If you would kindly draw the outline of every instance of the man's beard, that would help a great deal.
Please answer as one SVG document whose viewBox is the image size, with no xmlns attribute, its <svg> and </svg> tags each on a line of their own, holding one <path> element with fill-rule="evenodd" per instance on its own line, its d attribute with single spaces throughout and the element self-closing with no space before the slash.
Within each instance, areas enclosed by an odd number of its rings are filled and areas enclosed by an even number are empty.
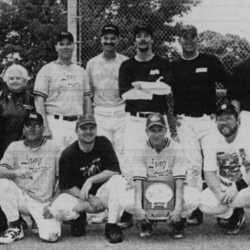
<svg viewBox="0 0 250 250">
<path fill-rule="evenodd" d="M 226 134 L 225 135 L 222 131 L 223 129 L 220 130 L 220 133 L 225 137 L 229 137 L 233 135 L 237 132 L 238 128 L 238 126 L 233 127 L 235 128 L 230 129 L 230 133 Z"/>
</svg>

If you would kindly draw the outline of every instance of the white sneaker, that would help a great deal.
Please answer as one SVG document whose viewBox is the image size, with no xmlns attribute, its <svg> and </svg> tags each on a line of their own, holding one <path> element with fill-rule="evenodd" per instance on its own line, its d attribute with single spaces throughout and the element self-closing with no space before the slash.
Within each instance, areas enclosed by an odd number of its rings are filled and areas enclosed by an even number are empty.
<svg viewBox="0 0 250 250">
<path fill-rule="evenodd" d="M 22 227 L 21 229 L 17 228 L 10 228 L 6 230 L 3 236 L 0 237 L 0 244 L 8 244 L 18 240 L 20 240 L 24 238 L 24 233 Z"/>
</svg>

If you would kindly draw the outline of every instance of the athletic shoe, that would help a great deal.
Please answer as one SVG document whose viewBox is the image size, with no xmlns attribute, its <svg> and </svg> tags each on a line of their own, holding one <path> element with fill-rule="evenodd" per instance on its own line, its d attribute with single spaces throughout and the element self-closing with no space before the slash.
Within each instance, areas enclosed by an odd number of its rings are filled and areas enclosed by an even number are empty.
<svg viewBox="0 0 250 250">
<path fill-rule="evenodd" d="M 141 224 L 140 233 L 140 237 L 142 238 L 146 238 L 151 237 L 153 232 L 153 228 L 151 224 L 152 223 L 144 223 L 146 224 Z"/>
<path fill-rule="evenodd" d="M 83 236 L 86 234 L 85 228 L 86 218 L 86 213 L 82 212 L 84 213 L 80 213 L 80 215 L 77 219 L 73 220 L 72 219 L 71 226 L 71 232 L 72 236 L 78 237 Z"/>
<path fill-rule="evenodd" d="M 107 223 L 105 226 L 105 236 L 109 241 L 111 243 L 121 243 L 123 241 L 124 237 L 123 233 L 119 226 L 116 224 Z"/>
<path fill-rule="evenodd" d="M 229 235 L 237 235 L 240 231 L 240 230 L 245 222 L 245 214 L 243 209 L 241 208 L 235 208 L 233 213 L 232 215 L 229 219 L 229 224 L 228 229 L 226 233 Z"/>
<path fill-rule="evenodd" d="M 176 239 L 183 239 L 184 237 L 184 228 L 186 223 L 186 219 L 184 218 L 182 218 L 181 221 L 177 222 L 172 224 L 172 228 L 173 238 Z"/>
<path fill-rule="evenodd" d="M 10 228 L 5 231 L 4 235 L 0 237 L 0 244 L 9 244 L 22 239 L 24 238 L 24 233 L 22 227 L 20 229 L 18 228 Z"/>
<path fill-rule="evenodd" d="M 203 214 L 199 209 L 198 207 L 197 209 L 193 211 L 192 215 L 187 219 L 187 226 L 196 226 L 200 225 L 203 221 Z"/>
<path fill-rule="evenodd" d="M 133 226 L 133 215 L 125 211 L 124 211 L 120 219 L 120 223 L 119 221 L 117 224 L 122 230 L 125 229 L 126 229 Z"/>
</svg>

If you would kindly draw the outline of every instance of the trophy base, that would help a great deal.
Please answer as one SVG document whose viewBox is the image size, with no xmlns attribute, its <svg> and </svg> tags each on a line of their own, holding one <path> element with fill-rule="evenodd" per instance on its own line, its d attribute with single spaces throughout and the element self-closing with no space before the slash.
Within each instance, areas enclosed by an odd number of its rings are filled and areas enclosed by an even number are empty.
<svg viewBox="0 0 250 250">
<path fill-rule="evenodd" d="M 147 218 L 150 220 L 165 221 L 167 220 L 171 211 L 169 210 L 147 210 Z"/>
</svg>

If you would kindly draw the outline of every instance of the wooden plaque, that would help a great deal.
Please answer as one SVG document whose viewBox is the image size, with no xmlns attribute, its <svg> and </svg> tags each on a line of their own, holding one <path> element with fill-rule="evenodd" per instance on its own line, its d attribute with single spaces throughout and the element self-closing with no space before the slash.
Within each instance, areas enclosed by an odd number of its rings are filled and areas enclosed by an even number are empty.
<svg viewBox="0 0 250 250">
<path fill-rule="evenodd" d="M 174 182 L 175 181 L 172 180 L 168 181 L 143 181 L 143 208 L 146 210 L 147 214 L 147 218 L 150 220 L 167 220 L 168 216 L 169 216 L 170 212 L 174 210 L 175 202 L 175 191 Z"/>
</svg>

